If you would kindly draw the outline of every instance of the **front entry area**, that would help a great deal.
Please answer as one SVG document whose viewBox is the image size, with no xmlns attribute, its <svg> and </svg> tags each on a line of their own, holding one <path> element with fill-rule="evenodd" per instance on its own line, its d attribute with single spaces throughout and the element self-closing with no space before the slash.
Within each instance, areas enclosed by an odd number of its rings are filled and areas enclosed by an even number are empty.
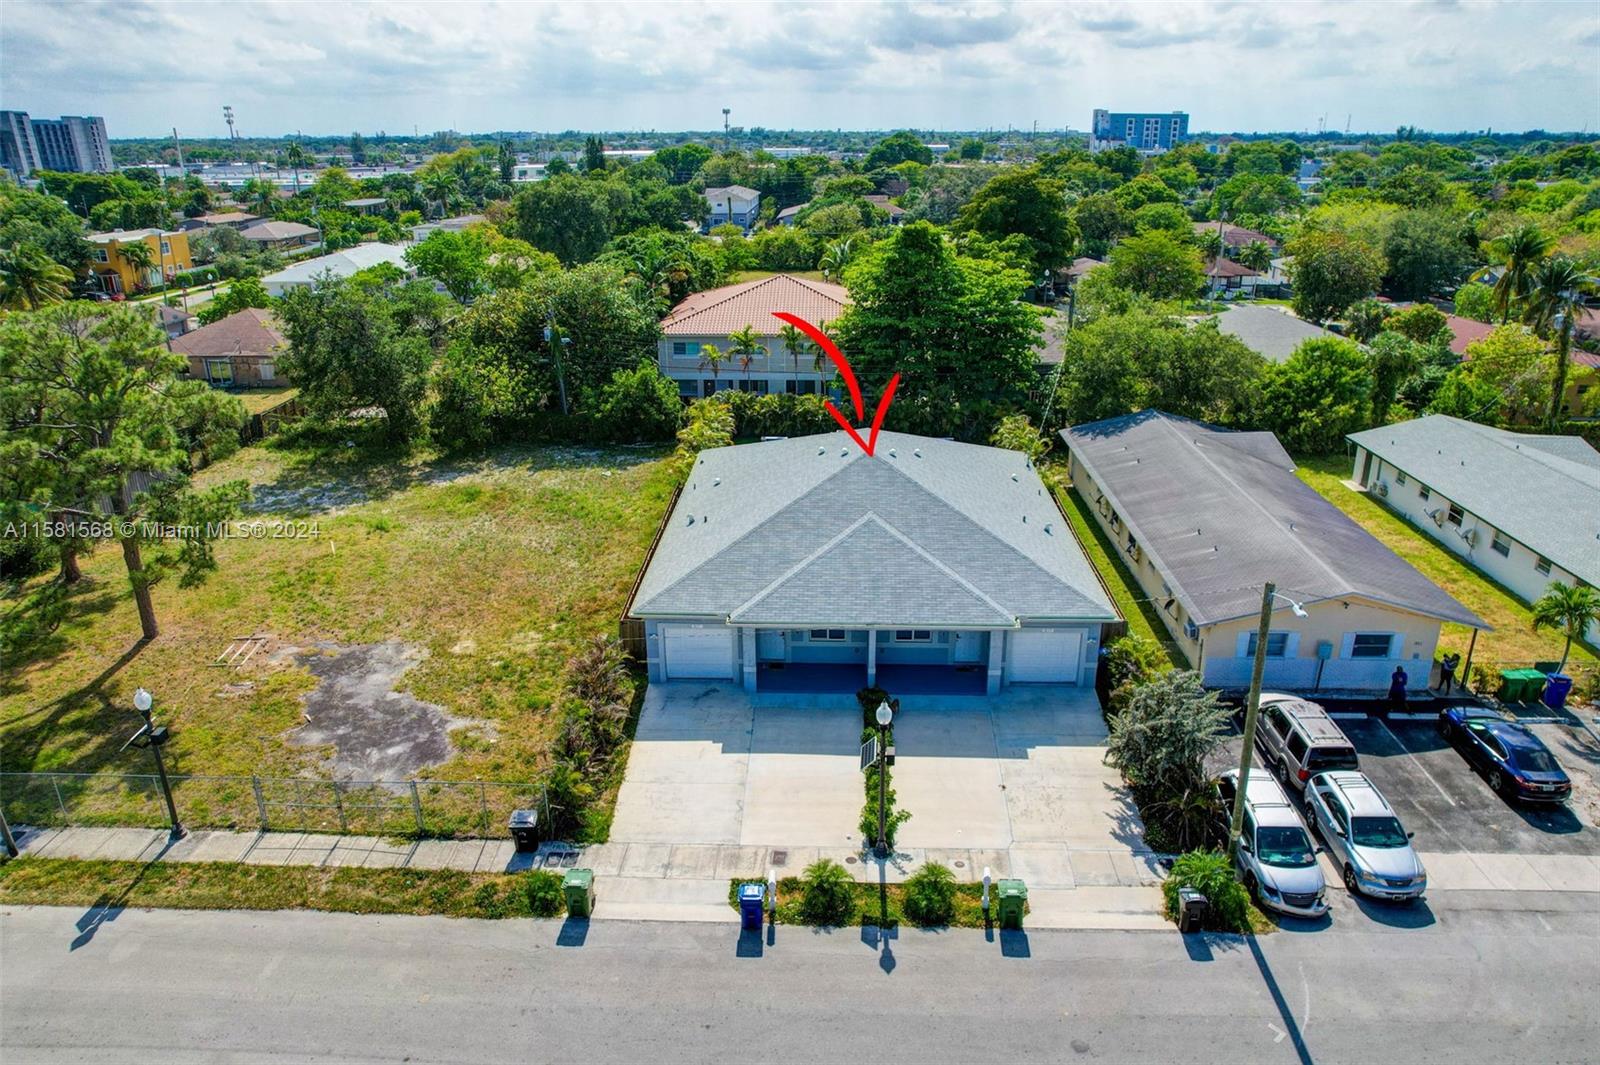
<svg viewBox="0 0 1600 1065">
<path fill-rule="evenodd" d="M 942 694 L 983 695 L 987 689 L 987 663 L 990 634 L 984 631 L 909 629 L 860 630 L 854 629 L 762 629 L 756 631 L 757 672 L 756 691 L 767 693 L 851 693 L 873 684 L 899 694 Z"/>
</svg>

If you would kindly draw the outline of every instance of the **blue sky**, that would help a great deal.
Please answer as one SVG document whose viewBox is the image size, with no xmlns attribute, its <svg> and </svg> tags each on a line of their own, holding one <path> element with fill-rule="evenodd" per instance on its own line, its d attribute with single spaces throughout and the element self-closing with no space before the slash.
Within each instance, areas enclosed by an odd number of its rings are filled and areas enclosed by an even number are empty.
<svg viewBox="0 0 1600 1065">
<path fill-rule="evenodd" d="M 113 137 L 179 132 L 190 137 L 226 135 L 220 109 L 231 103 L 244 134 L 520 129 L 682 130 L 719 128 L 724 105 L 737 125 L 800 128 L 1086 128 L 1092 110 L 1189 110 L 1194 130 L 1265 130 L 1345 128 L 1388 131 L 1404 123 L 1439 130 L 1600 129 L 1600 3 L 1556 3 L 826 3 L 182 3 L 64 4 L 11 0 L 0 14 L 0 105 L 41 115 L 100 113 Z"/>
</svg>

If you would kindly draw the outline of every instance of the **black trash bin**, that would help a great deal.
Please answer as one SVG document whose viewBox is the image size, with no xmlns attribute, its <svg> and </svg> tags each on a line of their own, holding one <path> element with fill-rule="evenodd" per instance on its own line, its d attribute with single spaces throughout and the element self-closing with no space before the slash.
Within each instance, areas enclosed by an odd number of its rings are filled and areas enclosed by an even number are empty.
<svg viewBox="0 0 1600 1065">
<path fill-rule="evenodd" d="M 513 811 L 509 819 L 508 827 L 518 853 L 532 853 L 537 851 L 539 843 L 537 828 L 538 814 L 537 809 L 519 809 Z"/>
<path fill-rule="evenodd" d="M 1200 932 L 1209 906 L 1208 898 L 1193 888 L 1184 887 L 1179 889 L 1178 910 L 1178 926 L 1181 933 Z"/>
</svg>

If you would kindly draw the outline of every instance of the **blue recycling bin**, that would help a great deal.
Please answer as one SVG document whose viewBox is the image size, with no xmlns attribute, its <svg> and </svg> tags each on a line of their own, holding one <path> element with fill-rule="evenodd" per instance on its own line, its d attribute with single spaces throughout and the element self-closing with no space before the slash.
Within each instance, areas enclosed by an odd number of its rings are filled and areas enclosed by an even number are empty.
<svg viewBox="0 0 1600 1065">
<path fill-rule="evenodd" d="M 766 884 L 757 882 L 741 884 L 739 891 L 739 901 L 742 929 L 759 931 L 763 928 Z"/>
<path fill-rule="evenodd" d="M 1549 673 L 1547 677 L 1547 682 L 1542 696 L 1542 700 L 1546 706 L 1552 709 L 1563 709 L 1567 697 L 1572 689 L 1573 681 L 1570 676 L 1559 673 Z"/>
</svg>

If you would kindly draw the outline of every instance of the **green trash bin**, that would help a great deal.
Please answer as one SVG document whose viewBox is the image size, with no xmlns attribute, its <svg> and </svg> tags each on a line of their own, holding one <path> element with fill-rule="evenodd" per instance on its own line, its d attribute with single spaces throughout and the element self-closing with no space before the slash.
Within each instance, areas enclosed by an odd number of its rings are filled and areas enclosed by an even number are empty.
<svg viewBox="0 0 1600 1065">
<path fill-rule="evenodd" d="M 1004 879 L 999 881 L 996 886 L 998 915 L 1001 928 L 1022 929 L 1026 906 L 1027 892 L 1025 882 L 1019 879 Z"/>
<path fill-rule="evenodd" d="M 591 916 L 594 904 L 594 875 L 592 870 L 584 868 L 574 868 L 567 871 L 563 884 L 568 916 L 586 918 Z"/>
</svg>

